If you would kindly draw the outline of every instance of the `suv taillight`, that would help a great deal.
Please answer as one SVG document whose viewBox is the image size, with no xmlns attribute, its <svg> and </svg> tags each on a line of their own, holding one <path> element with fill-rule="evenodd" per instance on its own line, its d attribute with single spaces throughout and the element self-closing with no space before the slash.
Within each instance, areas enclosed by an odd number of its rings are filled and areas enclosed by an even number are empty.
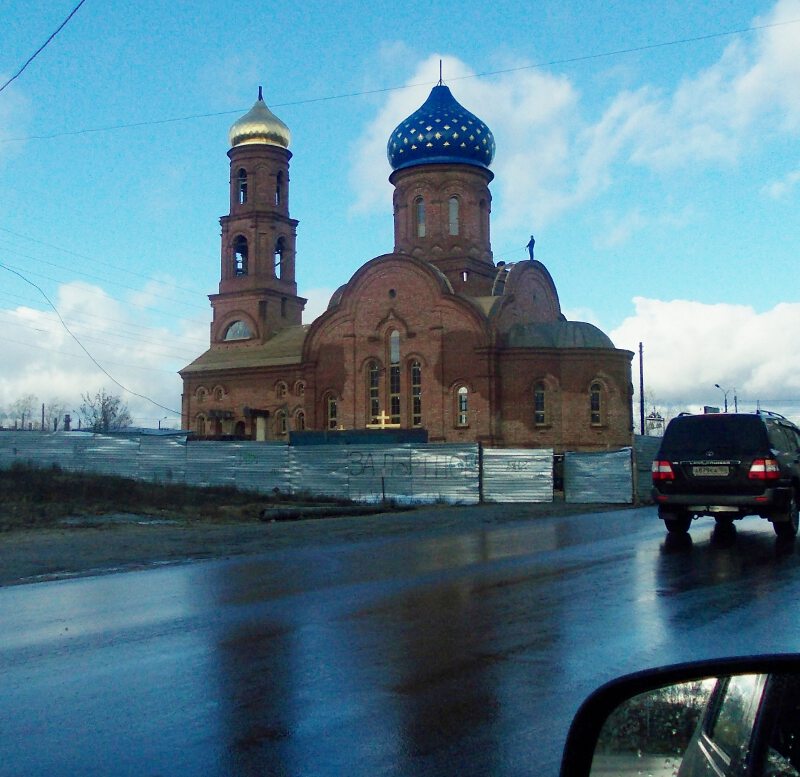
<svg viewBox="0 0 800 777">
<path fill-rule="evenodd" d="M 652 464 L 652 478 L 653 482 L 666 481 L 670 481 L 676 479 L 671 465 L 669 461 L 655 460 Z"/>
<path fill-rule="evenodd" d="M 771 458 L 764 459 L 755 459 L 752 464 L 749 471 L 748 478 L 754 480 L 775 480 L 780 478 L 780 470 L 778 460 Z"/>
</svg>

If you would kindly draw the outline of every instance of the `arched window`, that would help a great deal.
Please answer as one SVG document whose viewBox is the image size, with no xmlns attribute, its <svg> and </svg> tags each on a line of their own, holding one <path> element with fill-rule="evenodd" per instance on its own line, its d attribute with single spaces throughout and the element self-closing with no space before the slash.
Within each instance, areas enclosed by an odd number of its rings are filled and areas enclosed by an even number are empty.
<svg viewBox="0 0 800 777">
<path fill-rule="evenodd" d="M 535 383 L 534 390 L 534 424 L 539 426 L 547 424 L 547 413 L 546 390 L 546 385 L 542 381 Z"/>
<path fill-rule="evenodd" d="M 294 387 L 295 393 L 298 397 L 304 397 L 305 393 L 305 383 L 302 381 L 297 381 Z"/>
<path fill-rule="evenodd" d="M 238 170 L 237 179 L 237 198 L 239 204 L 246 204 L 248 197 L 248 189 L 247 172 L 244 168 Z"/>
<path fill-rule="evenodd" d="M 205 437 L 207 432 L 206 431 L 206 416 L 203 414 L 199 414 L 196 418 L 196 422 L 195 426 L 196 430 L 196 434 L 200 437 Z"/>
<path fill-rule="evenodd" d="M 338 428 L 338 408 L 336 396 L 329 394 L 325 397 L 326 425 L 329 430 L 334 430 Z"/>
<path fill-rule="evenodd" d="M 397 330 L 393 330 L 390 334 L 389 339 L 390 372 L 389 389 L 389 407 L 390 423 L 399 425 L 401 421 L 400 415 L 401 409 L 401 400 L 400 349 L 400 335 Z"/>
<path fill-rule="evenodd" d="M 280 399 L 285 397 L 287 393 L 287 385 L 284 381 L 279 381 L 275 387 L 276 397 Z"/>
<path fill-rule="evenodd" d="M 197 388 L 196 392 L 196 396 L 198 404 L 202 404 L 206 401 L 208 393 L 205 387 L 202 386 Z"/>
<path fill-rule="evenodd" d="M 422 197 L 418 197 L 415 201 L 415 213 L 416 235 L 419 237 L 425 237 L 426 234 L 425 205 L 424 201 Z"/>
<path fill-rule="evenodd" d="M 603 414 L 604 410 L 603 403 L 603 388 L 602 384 L 598 382 L 594 382 L 590 388 L 590 420 L 592 425 L 601 425 L 603 421 Z"/>
<path fill-rule="evenodd" d="M 304 431 L 306 427 L 305 426 L 305 414 L 303 410 L 299 410 L 295 413 L 294 422 L 294 426 L 295 430 L 300 431 Z"/>
<path fill-rule="evenodd" d="M 274 268 L 275 276 L 280 279 L 282 277 L 285 246 L 285 241 L 283 237 L 279 237 L 275 244 L 274 255 Z"/>
<path fill-rule="evenodd" d="M 381 411 L 380 402 L 380 367 L 377 361 L 373 360 L 369 362 L 368 371 L 368 399 L 369 405 L 368 409 L 369 423 L 373 424 L 377 423 Z"/>
<path fill-rule="evenodd" d="M 282 199 L 282 194 L 284 178 L 283 172 L 279 171 L 276 176 L 275 199 L 274 206 L 280 206 Z"/>
<path fill-rule="evenodd" d="M 458 388 L 456 395 L 457 426 L 469 426 L 469 405 L 468 390 L 464 385 Z"/>
<path fill-rule="evenodd" d="M 235 238 L 233 246 L 233 267 L 234 275 L 240 276 L 248 274 L 248 243 L 244 236 L 240 235 Z"/>
<path fill-rule="evenodd" d="M 227 328 L 224 335 L 224 340 L 229 341 L 249 339 L 253 336 L 251 330 L 245 322 L 241 320 L 237 320 L 230 324 Z"/>
<path fill-rule="evenodd" d="M 455 196 L 451 196 L 448 203 L 449 227 L 449 235 L 459 235 L 459 199 Z"/>
<path fill-rule="evenodd" d="M 280 410 L 275 413 L 275 432 L 277 436 L 285 436 L 287 433 L 287 416 L 286 411 Z"/>
<path fill-rule="evenodd" d="M 413 427 L 418 427 L 422 425 L 422 399 L 421 395 L 422 381 L 421 363 L 416 360 L 411 363 L 410 375 L 411 391 L 411 423 Z"/>
</svg>

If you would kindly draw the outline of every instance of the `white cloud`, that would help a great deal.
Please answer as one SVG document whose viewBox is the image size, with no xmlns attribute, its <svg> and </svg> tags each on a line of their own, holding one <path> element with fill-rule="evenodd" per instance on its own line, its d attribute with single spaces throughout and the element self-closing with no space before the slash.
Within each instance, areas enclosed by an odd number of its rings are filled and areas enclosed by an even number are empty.
<svg viewBox="0 0 800 777">
<path fill-rule="evenodd" d="M 638 352 L 638 342 L 644 343 L 644 370 L 647 389 L 662 402 L 717 403 L 721 397 L 715 383 L 736 390 L 738 397 L 750 402 L 800 398 L 800 342 L 796 335 L 800 328 L 800 303 L 781 303 L 761 313 L 746 305 L 708 304 L 685 300 L 666 301 L 637 297 L 634 301 L 636 313 L 609 334 L 616 346 Z M 800 412 L 800 406 L 794 403 L 795 412 Z"/>
<path fill-rule="evenodd" d="M 304 290 L 302 296 L 306 298 L 307 302 L 303 314 L 303 323 L 309 324 L 326 311 L 331 298 L 335 290 L 321 287 Z"/>
<path fill-rule="evenodd" d="M 0 407 L 7 407 L 22 395 L 33 394 L 43 403 L 60 396 L 74 411 L 80 404 L 82 394 L 95 392 L 101 388 L 120 395 L 130 408 L 136 424 L 156 426 L 156 420 L 168 417 L 172 423 L 177 417 L 142 397 L 148 397 L 170 409 L 180 410 L 181 381 L 176 371 L 203 351 L 197 329 L 184 322 L 184 332 L 175 332 L 153 320 L 147 310 L 111 298 L 99 287 L 80 282 L 61 285 L 53 301 L 70 330 L 106 371 L 134 394 L 123 391 L 95 364 L 65 329 L 54 312 L 24 306 L 0 311 L 5 336 L 3 360 L 3 369 L 0 373 Z M 144 299 L 152 292 L 147 289 L 133 296 Z"/>
<path fill-rule="evenodd" d="M 769 183 L 762 188 L 762 193 L 772 199 L 779 200 L 786 198 L 791 194 L 800 182 L 800 169 L 796 169 L 786 174 L 783 178 Z"/>
<path fill-rule="evenodd" d="M 494 224 L 496 230 L 539 228 L 598 195 L 613 184 L 619 168 L 633 164 L 661 173 L 682 169 L 736 165 L 743 151 L 759 146 L 773 133 L 795 132 L 800 125 L 800 24 L 785 24 L 800 17 L 800 0 L 780 0 L 765 17 L 755 19 L 753 25 L 775 25 L 735 39 L 712 66 L 689 74 L 672 91 L 646 84 L 636 89 L 625 89 L 611 98 L 596 119 L 587 118 L 584 98 L 569 77 L 524 68 L 527 62 L 504 63 L 508 72 L 491 79 L 461 79 L 472 74 L 470 67 L 454 57 L 443 57 L 445 75 L 459 102 L 485 120 L 495 135 L 499 149 L 493 167 L 497 177 L 493 190 L 502 203 Z M 354 210 L 364 212 L 382 208 L 392 192 L 384 173 L 386 140 L 399 119 L 408 115 L 426 99 L 430 85 L 389 93 L 375 117 L 354 145 L 351 182 L 356 195 Z M 406 83 L 430 82 L 441 55 L 433 54 L 421 63 Z"/>
</svg>

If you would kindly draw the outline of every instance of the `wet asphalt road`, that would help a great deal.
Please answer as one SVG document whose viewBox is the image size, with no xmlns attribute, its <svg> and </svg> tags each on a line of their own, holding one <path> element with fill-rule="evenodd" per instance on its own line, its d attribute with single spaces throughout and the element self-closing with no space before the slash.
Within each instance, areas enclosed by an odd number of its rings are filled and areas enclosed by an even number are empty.
<svg viewBox="0 0 800 777">
<path fill-rule="evenodd" d="M 695 523 L 689 543 L 668 542 L 652 507 L 588 515 L 538 519 L 497 526 L 280 551 L 271 554 L 0 589 L 0 775 L 556 775 L 568 723 L 582 699 L 599 684 L 626 672 L 677 661 L 747 653 L 797 651 L 800 644 L 797 597 L 800 590 L 800 549 L 777 545 L 769 523 L 755 518 L 739 522 L 735 537 L 716 537 L 709 519 Z"/>
</svg>

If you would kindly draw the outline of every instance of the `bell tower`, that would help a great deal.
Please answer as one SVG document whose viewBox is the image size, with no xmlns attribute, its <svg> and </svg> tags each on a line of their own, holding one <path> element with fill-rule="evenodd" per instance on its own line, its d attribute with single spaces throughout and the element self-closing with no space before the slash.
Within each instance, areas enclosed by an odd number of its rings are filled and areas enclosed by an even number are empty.
<svg viewBox="0 0 800 777">
<path fill-rule="evenodd" d="M 292 155 L 288 148 L 291 136 L 288 127 L 266 107 L 260 86 L 258 99 L 250 111 L 231 126 L 230 133 L 230 207 L 229 214 L 221 218 L 221 267 L 219 293 L 210 296 L 214 315 L 211 330 L 211 343 L 246 340 L 265 341 L 284 328 L 301 324 L 305 299 L 298 296 L 295 275 L 297 221 L 291 218 L 289 212 L 289 161 Z"/>
</svg>

